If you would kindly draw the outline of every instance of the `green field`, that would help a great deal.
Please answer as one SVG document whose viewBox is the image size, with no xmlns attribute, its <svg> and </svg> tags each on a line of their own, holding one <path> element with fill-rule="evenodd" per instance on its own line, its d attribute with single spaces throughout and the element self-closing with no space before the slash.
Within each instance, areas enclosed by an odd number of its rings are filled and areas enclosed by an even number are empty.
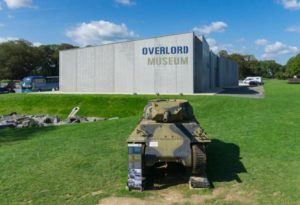
<svg viewBox="0 0 300 205">
<path fill-rule="evenodd" d="M 186 184 L 171 186 L 167 190 L 139 192 L 128 192 L 124 189 L 127 177 L 127 154 L 126 139 L 137 123 L 147 100 L 157 97 L 153 96 L 77 95 L 34 95 L 18 94 L 0 95 L 0 114 L 7 114 L 13 112 L 32 114 L 50 114 L 65 117 L 75 105 L 81 107 L 80 116 L 120 117 L 120 120 L 108 121 L 87 124 L 69 125 L 58 127 L 34 128 L 18 130 L 12 129 L 0 129 L 0 204 L 97 204 L 100 199 L 113 196 L 124 197 L 135 197 L 146 200 L 161 197 L 161 193 L 170 191 L 183 194 L 187 201 L 198 195 L 208 204 L 300 204 L 300 86 L 294 85 L 289 85 L 284 81 L 266 81 L 265 87 L 266 97 L 262 99 L 253 99 L 234 97 L 212 96 L 185 96 L 181 97 L 189 100 L 193 106 L 196 116 L 212 140 L 211 144 L 208 148 L 208 175 L 214 186 L 212 190 L 194 191 L 189 191 Z"/>
</svg>

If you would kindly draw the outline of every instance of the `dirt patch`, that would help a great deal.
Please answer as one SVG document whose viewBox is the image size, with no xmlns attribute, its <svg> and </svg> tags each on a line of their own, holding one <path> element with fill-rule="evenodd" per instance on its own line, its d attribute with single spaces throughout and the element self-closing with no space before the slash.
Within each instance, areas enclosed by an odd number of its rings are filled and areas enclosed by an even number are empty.
<svg viewBox="0 0 300 205">
<path fill-rule="evenodd" d="M 92 191 L 91 195 L 94 196 L 98 195 L 103 194 L 103 191 L 101 190 L 93 192 Z"/>
<path fill-rule="evenodd" d="M 104 193 L 102 190 L 97 190 L 99 191 L 95 191 L 90 193 L 85 194 L 79 198 L 85 198 L 91 196 L 95 196 L 100 195 Z"/>
<path fill-rule="evenodd" d="M 154 201 L 151 201 L 134 198 L 124 197 L 109 197 L 111 198 L 106 198 L 100 201 L 99 204 L 100 205 L 133 205 L 154 205 L 158 204 Z"/>
<path fill-rule="evenodd" d="M 226 201 L 233 202 L 240 202 L 244 204 L 253 204 L 253 202 L 251 198 L 247 197 L 247 195 L 243 192 L 239 191 L 235 193 L 231 193 L 231 192 L 226 195 L 224 200 Z"/>
<path fill-rule="evenodd" d="M 212 202 L 210 203 L 223 202 L 225 201 L 230 202 L 238 202 L 244 204 L 256 204 L 256 202 L 253 194 L 246 192 L 240 190 L 240 186 L 233 185 L 232 187 L 228 187 L 224 188 L 222 187 L 216 188 L 210 193 L 193 194 L 187 198 L 184 194 L 184 191 L 180 191 L 175 189 L 169 189 L 165 190 L 155 191 L 155 197 L 149 197 L 145 199 L 141 199 L 128 197 L 110 197 L 102 200 L 97 204 L 102 205 L 149 205 L 164 204 L 168 205 L 177 204 L 186 204 L 184 203 L 193 204 L 202 204 Z"/>
<path fill-rule="evenodd" d="M 242 204 L 257 204 L 255 196 L 255 192 L 246 192 L 242 190 L 241 189 L 240 184 L 234 184 L 229 190 L 228 188 L 226 193 L 225 191 L 224 200 L 224 201 L 233 202 L 239 202 Z"/>
</svg>

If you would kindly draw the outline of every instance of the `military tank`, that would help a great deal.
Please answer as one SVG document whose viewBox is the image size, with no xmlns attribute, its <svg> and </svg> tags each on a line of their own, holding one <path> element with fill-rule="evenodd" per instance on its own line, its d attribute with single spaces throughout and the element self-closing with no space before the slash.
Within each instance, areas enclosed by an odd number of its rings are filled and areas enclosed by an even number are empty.
<svg viewBox="0 0 300 205">
<path fill-rule="evenodd" d="M 210 185 L 206 175 L 206 146 L 210 141 L 204 131 L 200 126 L 193 113 L 193 109 L 187 100 L 152 100 L 145 106 L 143 116 L 138 125 L 130 135 L 127 141 L 128 145 L 128 153 L 129 157 L 128 166 L 128 178 L 127 189 L 138 189 L 143 190 L 148 176 L 147 170 L 157 164 L 166 163 L 179 163 L 188 169 L 190 174 L 189 183 L 190 188 L 206 188 Z"/>
</svg>

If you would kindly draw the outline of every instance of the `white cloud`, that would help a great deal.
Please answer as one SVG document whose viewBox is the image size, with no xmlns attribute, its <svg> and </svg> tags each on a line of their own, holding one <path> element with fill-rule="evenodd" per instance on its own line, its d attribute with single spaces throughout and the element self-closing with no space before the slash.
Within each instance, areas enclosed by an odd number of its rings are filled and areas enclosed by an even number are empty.
<svg viewBox="0 0 300 205">
<path fill-rule="evenodd" d="M 231 52 L 233 47 L 233 45 L 231 44 L 220 44 L 213 38 L 207 38 L 206 40 L 210 47 L 210 50 L 214 52 L 215 53 L 217 53 L 222 50 L 228 50 L 226 51 Z"/>
<path fill-rule="evenodd" d="M 39 42 L 34 42 L 31 44 L 35 47 L 38 47 L 44 44 L 41 43 Z"/>
<path fill-rule="evenodd" d="M 5 26 L 6 25 L 0 22 L 0 28 Z"/>
<path fill-rule="evenodd" d="M 272 44 L 269 44 L 265 46 L 264 53 L 262 56 L 262 58 L 267 59 L 273 57 L 290 54 L 295 53 L 296 53 L 300 50 L 295 46 L 291 46 L 284 44 L 281 42 L 278 41 Z"/>
<path fill-rule="evenodd" d="M 257 39 L 255 42 L 256 45 L 260 46 L 264 46 L 268 44 L 268 41 L 265 39 Z"/>
<path fill-rule="evenodd" d="M 0 43 L 3 43 L 11 41 L 17 41 L 22 39 L 15 37 L 0 37 Z M 34 42 L 33 41 L 32 46 L 37 47 L 38 47 L 42 45 L 42 43 L 38 42 Z"/>
<path fill-rule="evenodd" d="M 15 9 L 27 7 L 33 7 L 33 1 L 31 0 L 4 0 L 5 4 L 6 2 L 7 7 L 11 9 Z"/>
<path fill-rule="evenodd" d="M 115 0 L 116 3 L 122 5 L 126 6 L 130 6 L 135 5 L 135 2 L 132 0 Z"/>
<path fill-rule="evenodd" d="M 292 10 L 296 10 L 300 9 L 300 1 L 298 0 L 280 0 L 280 2 L 284 7 L 284 8 Z"/>
<path fill-rule="evenodd" d="M 207 38 L 206 40 L 209 45 L 211 50 L 216 53 L 217 52 L 219 51 L 219 48 L 216 40 L 212 38 Z"/>
<path fill-rule="evenodd" d="M 288 32 L 293 32 L 300 33 L 300 26 L 292 26 L 288 28 L 285 30 Z"/>
<path fill-rule="evenodd" d="M 137 38 L 139 36 L 133 32 L 129 30 L 125 24 L 117 24 L 110 22 L 102 20 L 99 21 L 93 21 L 89 23 L 82 23 L 76 26 L 75 28 L 69 29 L 66 32 L 66 36 L 72 39 L 73 41 L 82 46 L 90 45 L 103 44 L 108 43 L 128 40 Z"/>
<path fill-rule="evenodd" d="M 194 27 L 193 30 L 195 32 L 199 35 L 207 35 L 214 32 L 224 32 L 228 26 L 227 24 L 221 21 L 217 21 L 219 22 L 213 22 L 209 25 L 205 25 L 200 27 Z"/>
<path fill-rule="evenodd" d="M 0 11 L 3 10 L 2 3 L 0 1 Z"/>
<path fill-rule="evenodd" d="M 13 37 L 0 37 L 0 43 L 4 43 L 5 42 L 19 40 L 19 38 Z"/>
</svg>

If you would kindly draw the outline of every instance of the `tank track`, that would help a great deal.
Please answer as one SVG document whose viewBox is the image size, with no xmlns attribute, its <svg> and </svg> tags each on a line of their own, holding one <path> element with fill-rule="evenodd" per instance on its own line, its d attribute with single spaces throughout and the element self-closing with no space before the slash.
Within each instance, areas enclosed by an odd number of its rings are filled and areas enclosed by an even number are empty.
<svg viewBox="0 0 300 205">
<path fill-rule="evenodd" d="M 207 162 L 205 147 L 204 145 L 195 144 L 193 145 L 192 146 L 192 174 L 195 175 L 200 176 L 205 175 L 206 165 L 206 160 Z"/>
<path fill-rule="evenodd" d="M 205 188 L 209 188 L 210 186 L 209 180 L 208 179 L 206 175 L 206 168 L 207 160 L 205 146 L 200 144 L 195 144 L 193 145 L 192 146 L 192 175 L 194 175 L 190 177 L 189 183 L 190 189 Z"/>
</svg>

